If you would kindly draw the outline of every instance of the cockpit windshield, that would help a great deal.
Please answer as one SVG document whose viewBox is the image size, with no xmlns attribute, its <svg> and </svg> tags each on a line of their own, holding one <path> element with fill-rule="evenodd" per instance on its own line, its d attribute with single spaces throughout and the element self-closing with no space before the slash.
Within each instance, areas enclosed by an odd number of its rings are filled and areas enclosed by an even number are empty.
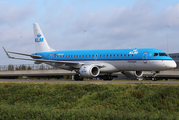
<svg viewBox="0 0 179 120">
<path fill-rule="evenodd" d="M 158 53 L 154 53 L 153 57 L 154 56 L 158 56 Z"/>
<path fill-rule="evenodd" d="M 169 56 L 165 53 L 154 53 L 153 56 Z"/>
<path fill-rule="evenodd" d="M 159 56 L 167 56 L 167 54 L 165 53 L 159 53 Z"/>
</svg>

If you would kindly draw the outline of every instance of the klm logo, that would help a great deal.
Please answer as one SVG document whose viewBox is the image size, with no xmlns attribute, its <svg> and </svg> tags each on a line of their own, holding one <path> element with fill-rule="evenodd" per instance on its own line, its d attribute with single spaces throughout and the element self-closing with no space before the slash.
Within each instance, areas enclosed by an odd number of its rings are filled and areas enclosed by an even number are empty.
<svg viewBox="0 0 179 120">
<path fill-rule="evenodd" d="M 131 54 L 138 54 L 138 52 L 136 48 L 135 50 L 134 50 L 128 53 Z"/>
<path fill-rule="evenodd" d="M 88 72 L 84 69 L 81 71 L 84 73 Z"/>
<path fill-rule="evenodd" d="M 37 35 L 37 38 L 35 38 L 35 42 L 43 42 L 44 38 L 41 38 L 41 34 L 39 32 Z"/>
</svg>

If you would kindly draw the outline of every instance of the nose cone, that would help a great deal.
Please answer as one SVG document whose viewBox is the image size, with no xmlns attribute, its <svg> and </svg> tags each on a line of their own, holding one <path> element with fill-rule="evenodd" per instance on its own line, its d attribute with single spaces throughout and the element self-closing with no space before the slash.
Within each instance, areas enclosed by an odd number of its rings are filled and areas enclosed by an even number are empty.
<svg viewBox="0 0 179 120">
<path fill-rule="evenodd" d="M 170 69 L 178 67 L 177 66 L 177 65 L 175 61 L 173 60 L 169 62 L 167 62 L 166 67 Z"/>
</svg>

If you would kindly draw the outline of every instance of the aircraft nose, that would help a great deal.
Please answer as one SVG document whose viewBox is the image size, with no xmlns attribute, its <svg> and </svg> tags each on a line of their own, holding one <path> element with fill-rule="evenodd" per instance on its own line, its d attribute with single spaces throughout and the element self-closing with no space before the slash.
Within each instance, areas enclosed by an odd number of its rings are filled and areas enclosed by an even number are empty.
<svg viewBox="0 0 179 120">
<path fill-rule="evenodd" d="M 172 68 L 170 69 L 175 68 L 177 67 L 177 66 L 176 62 L 173 60 L 171 61 L 166 64 L 167 68 Z"/>
</svg>

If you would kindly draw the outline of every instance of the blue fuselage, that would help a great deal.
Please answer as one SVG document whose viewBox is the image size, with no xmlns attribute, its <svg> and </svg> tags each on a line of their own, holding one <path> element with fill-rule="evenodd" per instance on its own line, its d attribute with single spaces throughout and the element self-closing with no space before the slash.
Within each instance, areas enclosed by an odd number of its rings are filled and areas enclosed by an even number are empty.
<svg viewBox="0 0 179 120">
<path fill-rule="evenodd" d="M 45 52 L 37 53 L 34 55 L 39 55 L 43 57 L 39 59 L 53 60 L 62 61 L 77 61 L 92 64 L 102 64 L 106 67 L 102 68 L 101 67 L 101 72 L 109 72 L 107 71 L 114 72 L 128 70 L 164 70 L 174 68 L 176 67 L 176 63 L 174 62 L 172 58 L 167 55 L 166 55 L 164 51 L 158 49 L 148 48 L 143 48 L 139 49 L 114 49 L 94 50 L 71 50 L 61 51 Z M 58 67 L 62 66 L 61 65 L 61 64 L 57 66 Z M 74 67 L 74 68 L 78 68 L 79 67 Z M 69 69 L 73 69 L 73 67 L 72 68 Z"/>
</svg>

